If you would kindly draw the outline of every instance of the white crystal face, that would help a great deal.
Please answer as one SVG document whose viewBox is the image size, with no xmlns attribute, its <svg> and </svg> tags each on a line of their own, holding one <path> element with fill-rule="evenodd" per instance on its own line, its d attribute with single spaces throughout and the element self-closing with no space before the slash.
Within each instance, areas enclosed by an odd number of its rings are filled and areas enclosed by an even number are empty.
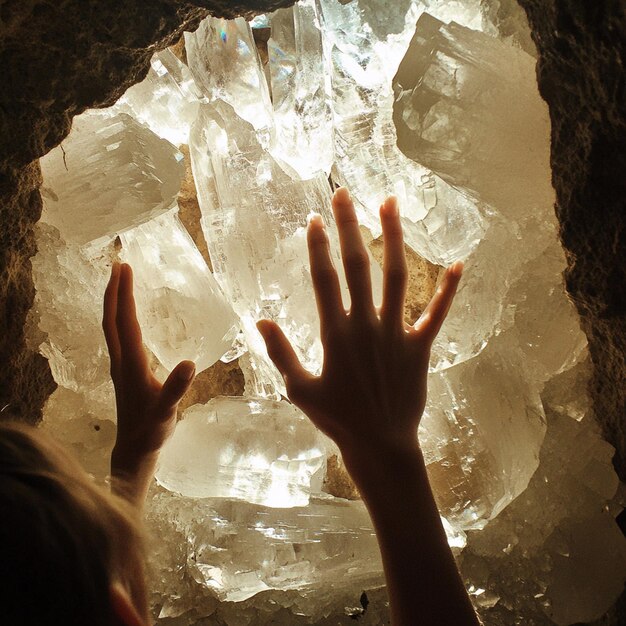
<svg viewBox="0 0 626 626">
<path fill-rule="evenodd" d="M 268 357 L 255 323 L 266 316 L 280 323 L 306 367 L 318 373 L 323 359 L 304 239 L 309 214 L 319 211 L 329 226 L 334 259 L 340 265 L 330 199 L 336 183 L 349 186 L 365 226 L 378 237 L 378 205 L 390 193 L 398 195 L 407 243 L 418 255 L 439 267 L 463 258 L 466 268 L 458 294 L 432 352 L 428 400 L 419 435 L 446 532 L 476 607 L 488 625 L 572 623 L 595 620 L 611 605 L 626 578 L 626 543 L 613 519 L 621 509 L 611 447 L 599 436 L 586 395 L 589 367 L 585 338 L 563 285 L 564 256 L 558 241 L 550 181 L 548 112 L 536 89 L 534 58 L 527 51 L 528 29 L 522 9 L 512 0 L 351 0 L 302 0 L 292 7 L 248 21 L 207 18 L 195 33 L 185 33 L 185 63 L 171 49 L 155 53 L 148 76 L 110 109 L 76 117 L 70 137 L 42 160 L 45 206 L 33 268 L 37 291 L 32 340 L 48 359 L 59 387 L 46 406 L 45 426 L 75 450 L 91 474 L 105 477 L 115 430 L 106 349 L 100 331 L 100 303 L 112 259 L 121 258 L 133 264 L 140 322 L 159 375 L 185 357 L 195 360 L 200 371 L 218 359 L 237 363 L 246 383 L 243 397 L 216 397 L 211 372 L 195 393 L 211 400 L 187 408 L 163 454 L 148 509 L 151 530 L 159 540 L 152 548 L 154 616 L 166 624 L 339 624 L 388 622 L 381 563 L 371 523 L 362 502 L 338 496 L 353 496 L 335 449 L 285 398 L 283 382 Z M 182 210 L 183 153 L 188 154 L 197 196 L 196 217 Z M 380 299 L 381 269 L 371 257 L 376 299 Z M 411 289 L 428 290 L 418 279 Z M 358 602 L 365 589 L 370 603 Z"/>
<path fill-rule="evenodd" d="M 179 219 L 176 209 L 121 234 L 122 258 L 135 269 L 135 295 L 138 319 L 142 328 L 150 329 L 145 335 L 145 343 L 165 368 L 171 371 L 182 357 L 195 361 L 197 371 L 202 371 L 217 361 L 231 346 L 238 330 L 238 322 L 233 310 L 225 300 L 205 261 Z"/>
<path fill-rule="evenodd" d="M 268 400 L 231 397 L 218 397 L 203 405 L 195 405 L 186 411 L 172 438 L 165 446 L 160 456 L 157 480 L 165 488 L 189 497 L 216 497 L 237 498 L 255 504 L 281 508 L 307 505 L 311 491 L 319 491 L 325 467 L 325 446 L 319 433 L 306 417 L 290 404 Z"/>
<path fill-rule="evenodd" d="M 65 240 L 82 245 L 110 240 L 122 231 L 149 220 L 169 210 L 176 198 L 183 173 L 182 154 L 171 144 L 153 133 L 131 116 L 111 110 L 89 111 L 74 119 L 72 131 L 62 145 L 41 159 L 42 173 L 45 181 L 42 192 L 45 204 L 45 221 L 58 228 Z"/>
</svg>

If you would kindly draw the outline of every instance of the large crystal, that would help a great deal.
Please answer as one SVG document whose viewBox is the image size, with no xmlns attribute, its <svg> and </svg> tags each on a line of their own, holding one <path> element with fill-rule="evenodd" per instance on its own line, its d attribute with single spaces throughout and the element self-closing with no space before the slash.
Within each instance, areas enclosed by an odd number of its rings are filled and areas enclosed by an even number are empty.
<svg viewBox="0 0 626 626">
<path fill-rule="evenodd" d="M 330 188 L 323 173 L 310 180 L 295 180 L 285 173 L 271 154 L 262 148 L 252 127 L 239 117 L 227 103 L 219 102 L 213 105 L 204 105 L 192 133 L 192 162 L 199 191 L 199 200 L 204 216 L 204 228 L 216 276 L 241 319 L 250 350 L 256 355 L 266 355 L 256 327 L 258 319 L 267 318 L 278 321 L 292 341 L 305 366 L 314 371 L 320 370 L 322 357 L 317 315 L 312 295 L 305 236 L 307 217 L 314 212 L 320 212 L 327 224 L 332 224 L 330 201 Z M 281 380 L 268 362 L 265 374 L 282 389 Z"/>
<path fill-rule="evenodd" d="M 192 74 L 198 86 L 210 102 L 220 100 L 228 104 L 236 110 L 238 116 L 252 125 L 267 140 L 273 125 L 272 106 L 266 79 L 260 61 L 250 26 L 242 17 L 232 20 L 209 18 L 202 22 L 197 31 L 193 33 L 185 33 L 185 44 Z"/>
<path fill-rule="evenodd" d="M 108 280 L 110 260 L 105 250 L 94 250 L 64 241 L 57 228 L 41 221 L 36 230 L 38 252 L 32 260 L 33 276 L 36 287 L 35 303 L 31 315 L 37 323 L 41 335 L 32 339 L 36 348 L 48 358 L 55 382 L 60 386 L 45 405 L 45 427 L 71 447 L 88 471 L 103 478 L 109 471 L 109 462 L 104 450 L 110 450 L 115 437 L 113 388 L 109 373 L 109 361 L 101 326 L 102 304 L 101 298 Z"/>
<path fill-rule="evenodd" d="M 550 132 L 548 111 L 537 90 L 534 70 L 535 60 L 527 53 L 487 35 L 452 23 L 447 25 L 424 12 L 419 20 L 409 47 L 394 79 L 397 96 L 394 106 L 394 119 L 398 132 L 398 146 L 406 155 L 431 169 L 451 184 L 466 189 L 507 216 L 522 217 L 526 212 L 551 203 L 554 195 L 549 176 L 549 143 L 545 141 Z"/>
<path fill-rule="evenodd" d="M 481 531 L 468 533 L 468 544 L 461 558 L 462 573 L 483 593 L 475 598 L 486 623 L 496 626 L 507 626 L 523 615 L 526 624 L 566 624 L 595 621 L 620 594 L 626 575 L 626 540 L 614 520 L 615 513 L 622 508 L 617 490 L 619 482 L 610 462 L 614 451 L 600 436 L 598 427 L 589 411 L 587 398 L 579 392 L 588 385 L 588 363 L 582 363 L 552 379 L 541 394 L 547 420 L 547 431 L 539 457 L 539 466 L 525 491 Z M 482 605 L 481 596 L 491 601 L 486 605 Z"/>
<path fill-rule="evenodd" d="M 135 268 L 135 295 L 140 326 L 149 330 L 145 335 L 145 343 L 169 371 L 182 359 L 194 360 L 197 373 L 210 366 L 229 350 L 238 331 L 238 321 L 196 246 L 178 218 L 176 208 L 163 215 L 122 234 L 122 258 Z"/>
<path fill-rule="evenodd" d="M 393 95 L 391 80 L 402 58 L 414 29 L 416 9 L 414 4 L 406 1 L 396 4 L 392 11 L 386 3 L 377 2 L 375 8 L 364 2 L 340 3 L 330 0 L 324 0 L 322 4 L 327 37 L 331 48 L 333 109 L 335 124 L 335 177 L 348 187 L 359 204 L 361 221 L 376 235 L 381 234 L 377 208 L 389 194 L 398 196 L 407 242 L 420 255 L 437 264 L 447 264 L 466 255 L 476 246 L 484 228 L 480 212 L 472 198 L 449 185 L 421 164 L 406 157 L 396 146 L 396 131 L 392 117 Z M 390 23 L 382 26 L 383 15 Z"/>
<path fill-rule="evenodd" d="M 290 8 L 279 10 L 272 15 L 271 26 L 271 38 L 268 43 L 271 90 L 276 130 L 276 143 L 272 151 L 273 155 L 294 169 L 301 178 L 308 179 L 320 171 L 329 174 L 333 161 L 333 141 L 332 114 L 330 106 L 330 77 L 327 57 L 325 53 L 318 8 L 316 0 L 302 0 Z"/>
<path fill-rule="evenodd" d="M 420 428 L 420 440 L 441 511 L 452 524 L 463 529 L 482 528 L 524 490 L 537 467 L 539 452 L 546 428 L 542 405 L 537 388 L 526 379 L 521 365 L 522 355 L 509 346 L 505 356 L 494 349 L 484 351 L 479 357 L 430 377 L 428 403 Z"/>
<path fill-rule="evenodd" d="M 170 50 L 166 49 L 155 54 L 151 60 L 151 66 L 145 79 L 129 89 L 115 105 L 114 110 L 127 113 L 150 128 L 155 134 L 177 146 L 188 143 L 190 128 L 197 114 L 197 109 L 201 95 L 187 66 Z"/>
<path fill-rule="evenodd" d="M 235 498 L 262 505 L 281 508 L 307 505 L 311 491 L 319 491 L 325 465 L 325 448 L 319 433 L 306 417 L 289 403 L 239 397 L 217 397 L 205 405 L 195 405 L 186 411 L 173 436 L 161 453 L 156 479 L 162 486 L 186 496 Z"/>
<path fill-rule="evenodd" d="M 44 182 L 43 194 L 46 208 L 46 222 L 57 227 L 66 241 L 82 244 L 98 241 L 106 243 L 122 231 L 149 220 L 167 211 L 174 203 L 184 171 L 181 153 L 169 142 L 160 138 L 129 115 L 106 111 L 89 111 L 74 119 L 71 133 L 61 145 L 40 160 Z"/>
<path fill-rule="evenodd" d="M 330 607 L 320 606 L 321 590 L 341 580 L 353 590 L 358 589 L 355 600 L 368 585 L 376 586 L 382 583 L 382 568 L 373 530 L 364 503 L 327 498 L 315 498 L 308 506 L 288 509 L 272 509 L 244 502 L 224 500 L 190 500 L 160 493 L 154 501 L 150 515 L 151 526 L 168 541 L 161 548 L 163 561 L 173 568 L 159 586 L 170 602 L 169 613 L 180 613 L 193 607 L 194 600 L 208 592 L 224 601 L 241 602 L 261 592 L 298 590 L 292 601 L 308 614 L 321 617 Z M 182 546 L 185 553 L 181 564 L 179 551 Z M 335 598 L 338 590 L 328 595 Z"/>
</svg>

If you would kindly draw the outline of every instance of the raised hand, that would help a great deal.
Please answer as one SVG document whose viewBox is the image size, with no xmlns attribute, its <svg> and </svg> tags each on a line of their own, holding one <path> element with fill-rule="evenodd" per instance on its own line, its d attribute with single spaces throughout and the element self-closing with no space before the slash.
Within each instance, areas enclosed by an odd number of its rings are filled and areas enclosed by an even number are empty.
<svg viewBox="0 0 626 626">
<path fill-rule="evenodd" d="M 462 272 L 462 263 L 457 263 L 448 269 L 435 295 L 418 321 L 413 326 L 404 323 L 403 314 L 407 282 L 407 270 L 400 219 L 395 198 L 389 198 L 380 208 L 384 244 L 383 283 L 383 301 L 380 310 L 374 309 L 368 255 L 360 233 L 354 207 L 347 190 L 342 188 L 333 197 L 333 210 L 338 228 L 344 268 L 351 298 L 350 310 L 346 311 L 343 306 L 337 272 L 332 263 L 327 233 L 320 216 L 314 217 L 309 223 L 308 238 L 311 273 L 320 320 L 324 359 L 322 373 L 318 378 L 304 370 L 288 340 L 278 325 L 268 320 L 259 321 L 258 327 L 266 342 L 268 353 L 284 378 L 289 399 L 305 412 L 318 427 L 335 441 L 345 454 L 356 447 L 375 445 L 403 446 L 415 442 L 418 424 L 425 405 L 427 373 L 431 346 L 449 310 Z"/>
<path fill-rule="evenodd" d="M 159 450 L 174 430 L 178 404 L 192 383 L 196 367 L 192 361 L 181 361 L 163 383 L 159 382 L 150 369 L 147 356 L 143 346 L 141 329 L 137 320 L 133 289 L 133 277 L 130 265 L 114 263 L 104 298 L 103 328 L 110 357 L 112 378 L 115 389 L 117 413 L 117 436 L 111 459 L 111 472 L 114 487 L 139 506 L 143 501 L 153 474 Z"/>
<path fill-rule="evenodd" d="M 460 262 L 449 268 L 426 310 L 414 325 L 406 325 L 403 319 L 407 272 L 400 219 L 395 198 L 388 199 L 379 209 L 384 236 L 383 301 L 380 310 L 374 309 L 368 256 L 360 234 L 354 208 L 347 190 L 339 189 L 333 199 L 333 209 L 338 228 L 344 268 L 351 297 L 350 311 L 344 310 L 337 273 L 331 260 L 328 237 L 320 217 L 311 220 L 308 231 L 311 272 L 320 319 L 324 359 L 321 376 L 313 376 L 302 367 L 290 343 L 277 324 L 264 319 L 258 323 L 270 356 L 284 378 L 289 398 L 323 431 L 335 441 L 372 517 L 381 551 L 394 626 L 479 626 L 452 556 L 428 480 L 427 471 L 417 438 L 417 428 L 425 405 L 430 348 L 449 310 L 463 269 Z"/>
</svg>

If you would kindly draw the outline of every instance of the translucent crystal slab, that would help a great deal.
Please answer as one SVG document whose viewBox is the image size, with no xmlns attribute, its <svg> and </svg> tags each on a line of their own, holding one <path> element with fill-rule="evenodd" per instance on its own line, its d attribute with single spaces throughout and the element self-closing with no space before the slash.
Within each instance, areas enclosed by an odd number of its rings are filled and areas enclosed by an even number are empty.
<svg viewBox="0 0 626 626">
<path fill-rule="evenodd" d="M 273 157 L 261 147 L 251 126 L 235 114 L 231 107 L 221 102 L 213 106 L 204 105 L 192 133 L 191 152 L 195 178 L 198 184 L 200 205 L 203 212 L 205 232 L 216 277 L 242 320 L 250 349 L 258 354 L 265 354 L 264 347 L 255 325 L 258 320 L 266 317 L 280 321 L 305 363 L 314 370 L 319 368 L 322 356 L 318 336 L 318 321 L 309 274 L 305 231 L 307 218 L 312 212 L 320 212 L 327 223 L 332 223 L 330 204 L 330 187 L 323 175 L 308 181 L 294 180 L 282 170 Z"/>
<path fill-rule="evenodd" d="M 197 85 L 209 101 L 222 100 L 234 108 L 239 116 L 249 123 L 257 130 L 263 129 L 264 136 L 269 140 L 269 134 L 274 125 L 273 120 L 272 107 L 266 80 L 249 24 L 242 18 L 231 20 L 208 18 L 203 21 L 195 33 L 185 33 L 185 44 L 190 68 Z"/>
<path fill-rule="evenodd" d="M 509 291 L 507 298 L 509 310 L 514 312 L 510 321 L 510 332 L 516 334 L 517 342 L 524 354 L 525 365 L 530 376 L 539 381 L 547 380 L 567 370 L 586 355 L 587 340 L 580 327 L 580 319 L 573 304 L 567 296 L 562 274 L 566 263 L 563 249 L 558 241 L 555 226 L 549 222 L 535 222 L 533 227 L 534 233 L 528 233 L 526 240 L 531 238 L 535 241 L 548 239 L 548 243 L 540 254 L 525 265 L 522 274 Z"/>
<path fill-rule="evenodd" d="M 480 243 L 465 261 L 464 274 L 444 325 L 434 343 L 431 356 L 431 371 L 438 371 L 464 362 L 480 354 L 491 338 L 511 322 L 502 316 L 506 309 L 506 297 L 510 285 L 520 277 L 521 268 L 526 260 L 537 255 L 542 250 L 536 251 L 537 240 L 531 240 L 526 244 L 519 225 L 514 222 L 494 216 Z"/>
<path fill-rule="evenodd" d="M 616 492 L 619 483 L 611 462 L 614 451 L 601 437 L 599 428 L 589 412 L 589 399 L 579 391 L 588 385 L 589 363 L 581 363 L 547 382 L 541 397 L 547 419 L 547 431 L 539 456 L 539 465 L 526 490 L 480 533 L 472 533 L 462 559 L 464 576 L 485 591 L 484 595 L 499 599 L 488 612 L 483 612 L 484 621 L 501 626 L 508 626 L 512 614 L 523 617 L 527 622 L 568 624 L 595 621 L 623 590 L 622 584 L 626 577 L 626 541 L 614 519 L 616 511 L 622 508 L 620 495 Z M 501 567 L 506 559 L 506 575 Z"/>
<path fill-rule="evenodd" d="M 522 355 L 510 344 L 505 350 L 490 348 L 474 359 L 429 377 L 429 392 L 426 411 L 420 426 L 420 440 L 429 470 L 429 474 L 442 514 L 455 526 L 465 530 L 483 527 L 523 491 L 537 468 L 539 453 L 546 429 L 545 418 L 537 387 L 525 377 Z"/>
<path fill-rule="evenodd" d="M 97 387 L 110 381 L 108 357 L 101 326 L 102 306 L 100 296 L 104 294 L 110 271 L 110 259 L 104 250 L 87 248 L 65 242 L 58 229 L 41 221 L 36 228 L 38 252 L 32 261 L 34 281 L 37 287 L 35 305 L 38 317 L 38 326 L 43 335 L 42 351 L 50 360 L 56 383 L 74 391 L 80 389 L 82 394 L 89 394 Z M 94 411 L 104 408 L 112 396 L 108 396 L 104 405 L 94 404 Z M 44 210 L 43 219 L 48 217 Z"/>
<path fill-rule="evenodd" d="M 104 244 L 122 231 L 140 224 L 167 211 L 172 205 L 178 192 L 183 174 L 182 155 L 174 146 L 125 113 L 115 113 L 111 111 L 88 111 L 74 119 L 71 133 L 64 142 L 41 159 L 41 165 L 44 182 L 42 191 L 46 212 L 46 221 L 59 229 L 62 236 L 68 242 L 82 244 L 99 241 Z"/>
<path fill-rule="evenodd" d="M 421 255 L 436 264 L 445 264 L 469 254 L 476 245 L 484 229 L 483 220 L 475 200 L 448 184 L 418 161 L 406 157 L 397 147 L 396 131 L 392 117 L 393 98 L 392 78 L 405 52 L 414 30 L 418 13 L 417 4 L 405 1 L 396 4 L 356 2 L 345 4 L 324 0 L 322 4 L 325 31 L 332 62 L 332 104 L 335 127 L 335 165 L 332 176 L 348 187 L 359 204 L 361 221 L 377 236 L 381 233 L 377 209 L 387 196 L 393 194 L 398 197 L 407 243 Z"/>
<path fill-rule="evenodd" d="M 271 90 L 276 130 L 276 145 L 271 149 L 274 156 L 294 169 L 302 179 L 310 178 L 320 171 L 329 175 L 333 161 L 333 130 L 330 103 L 330 77 L 328 59 L 325 53 L 317 0 L 301 0 L 292 7 L 279 10 L 272 14 L 271 25 L 271 37 L 268 43 L 269 62 L 268 66 L 271 79 Z"/>
<path fill-rule="evenodd" d="M 180 567 L 179 551 L 182 539 L 186 544 L 187 557 L 182 564 L 186 578 L 190 579 L 198 595 L 203 587 L 222 600 L 240 602 L 260 592 L 271 590 L 296 590 L 309 615 L 319 610 L 320 594 L 314 592 L 325 582 L 343 580 L 356 586 L 382 583 L 382 567 L 371 522 L 363 503 L 328 498 L 312 500 L 308 506 L 288 509 L 273 509 L 239 501 L 173 499 L 172 494 L 162 493 L 153 501 L 149 514 L 150 524 L 165 540 L 161 556 L 164 562 Z M 174 598 L 181 585 L 181 575 L 166 575 L 162 583 L 164 594 L 180 612 L 190 608 L 193 602 L 189 594 L 179 594 L 179 600 Z"/>
<path fill-rule="evenodd" d="M 312 498 L 308 506 L 285 509 L 272 509 L 240 501 L 224 500 L 192 500 L 162 493 L 153 500 L 148 516 L 151 529 L 164 539 L 160 553 L 164 576 L 157 583 L 160 594 L 169 601 L 168 611 L 179 614 L 191 608 L 208 591 L 211 596 L 232 602 L 242 602 L 261 592 L 280 591 L 279 604 L 291 606 L 295 612 L 310 616 L 313 624 L 335 609 L 341 594 L 357 599 L 368 586 L 377 587 L 383 584 L 382 566 L 371 521 L 363 503 L 359 501 L 348 501 L 323 495 Z M 448 536 L 451 545 L 464 545 L 464 534 L 456 533 Z M 195 593 L 180 593 L 182 586 L 191 582 Z M 285 591 L 298 591 L 287 599 Z M 181 564 L 181 542 L 185 553 Z"/>
<path fill-rule="evenodd" d="M 553 204 L 554 195 L 549 176 L 549 145 L 550 125 L 547 107 L 538 93 L 535 75 L 535 59 L 522 50 L 487 35 L 452 23 L 447 25 L 424 13 L 418 21 L 415 33 L 394 79 L 394 120 L 398 134 L 398 146 L 406 155 L 427 167 L 453 185 L 468 190 L 481 200 L 509 217 L 523 216 L 527 211 Z"/>
<path fill-rule="evenodd" d="M 319 491 L 325 467 L 325 451 L 323 442 L 317 430 L 303 414 L 289 403 L 238 397 L 216 397 L 206 405 L 195 405 L 186 411 L 173 436 L 161 452 L 157 480 L 162 486 L 186 496 L 235 498 L 271 507 L 294 507 L 308 504 L 311 491 Z"/>
<path fill-rule="evenodd" d="M 238 321 L 231 307 L 226 301 L 218 285 L 193 241 L 181 223 L 175 208 L 167 213 L 122 234 L 122 258 L 135 269 L 135 295 L 140 325 L 146 330 L 144 338 L 146 344 L 165 367 L 171 371 L 181 359 L 194 360 L 198 373 L 210 366 L 229 350 L 239 328 Z"/>
<path fill-rule="evenodd" d="M 190 128 L 197 114 L 197 109 L 201 94 L 195 83 L 187 66 L 169 49 L 156 52 L 150 62 L 151 67 L 143 81 L 131 87 L 114 106 L 114 110 L 127 113 L 150 128 L 155 134 L 177 146 L 188 143 Z"/>
<path fill-rule="evenodd" d="M 115 401 L 109 372 L 110 366 L 101 325 L 102 307 L 101 298 L 108 280 L 111 260 L 106 251 L 89 249 L 65 242 L 55 227 L 40 221 L 36 228 L 37 254 L 32 258 L 33 280 L 36 288 L 35 299 L 32 315 L 38 326 L 38 336 L 31 338 L 33 347 L 49 359 L 51 371 L 58 388 L 47 401 L 43 411 L 45 428 L 72 450 L 87 471 L 102 480 L 110 471 L 110 451 L 115 440 Z"/>
</svg>

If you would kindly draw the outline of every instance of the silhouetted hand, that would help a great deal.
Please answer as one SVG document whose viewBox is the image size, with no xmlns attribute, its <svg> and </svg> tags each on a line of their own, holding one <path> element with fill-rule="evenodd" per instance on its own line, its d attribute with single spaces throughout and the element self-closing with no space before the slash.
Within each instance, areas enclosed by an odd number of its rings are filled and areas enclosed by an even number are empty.
<svg viewBox="0 0 626 626">
<path fill-rule="evenodd" d="M 289 341 L 276 323 L 263 319 L 258 325 L 267 345 L 268 353 L 284 378 L 288 396 L 323 431 L 335 441 L 372 517 L 381 551 L 394 626 L 478 626 L 477 619 L 453 559 L 430 486 L 424 460 L 417 438 L 417 428 L 426 402 L 427 374 L 431 347 L 451 305 L 463 269 L 459 262 L 449 268 L 428 306 L 414 326 L 406 325 L 403 319 L 407 274 L 401 225 L 395 198 L 386 199 L 380 211 L 384 242 L 383 301 L 379 312 L 374 308 L 368 257 L 350 196 L 345 189 L 339 189 L 333 199 L 333 209 L 338 228 L 344 268 L 351 297 L 350 311 L 344 310 L 337 273 L 331 260 L 328 237 L 320 217 L 312 219 L 307 232 L 311 271 L 320 320 L 324 359 L 321 376 L 313 376 L 302 367 Z"/>
<path fill-rule="evenodd" d="M 103 327 L 111 363 L 111 375 L 115 389 L 117 413 L 117 436 L 111 459 L 111 476 L 124 482 L 125 495 L 140 504 L 151 480 L 159 450 L 174 430 L 178 404 L 190 386 L 195 372 L 195 364 L 190 361 L 183 361 L 177 365 L 164 383 L 160 383 L 150 369 L 147 356 L 143 346 L 141 329 L 137 320 L 133 290 L 133 277 L 130 265 L 114 263 L 104 298 Z"/>
<path fill-rule="evenodd" d="M 343 452 L 370 445 L 395 447 L 415 443 L 418 424 L 426 402 L 426 383 L 431 346 L 449 310 L 462 272 L 462 263 L 457 263 L 448 269 L 437 291 L 419 320 L 412 326 L 405 323 L 403 317 L 407 280 L 407 270 L 400 219 L 395 198 L 388 198 L 380 209 L 384 243 L 383 284 L 383 303 L 378 312 L 373 303 L 368 254 L 361 236 L 353 204 L 346 189 L 340 188 L 333 197 L 333 209 L 339 234 L 343 263 L 351 298 L 350 311 L 344 310 L 337 273 L 331 259 L 328 237 L 320 216 L 315 216 L 308 225 L 308 241 L 311 271 L 320 320 L 324 359 L 322 373 L 318 378 L 304 370 L 287 338 L 277 324 L 268 320 L 259 321 L 258 327 L 266 342 L 268 353 L 285 380 L 288 396 L 318 427 L 335 441 Z"/>
</svg>

